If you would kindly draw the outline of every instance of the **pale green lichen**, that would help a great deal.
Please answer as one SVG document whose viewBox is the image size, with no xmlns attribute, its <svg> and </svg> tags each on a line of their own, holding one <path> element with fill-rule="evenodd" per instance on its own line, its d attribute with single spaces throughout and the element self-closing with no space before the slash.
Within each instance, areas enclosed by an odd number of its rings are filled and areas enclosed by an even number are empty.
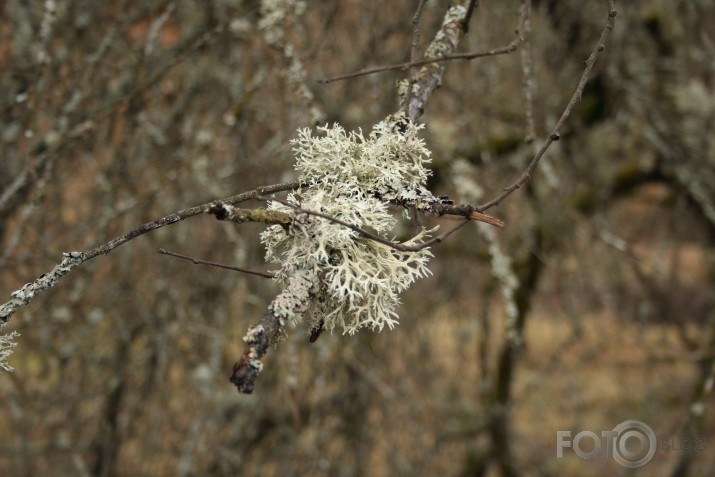
<svg viewBox="0 0 715 477">
<path fill-rule="evenodd" d="M 499 244 L 495 230 L 485 224 L 478 224 L 479 230 L 486 239 L 489 245 L 489 253 L 491 260 L 492 270 L 492 274 L 499 284 L 504 301 L 506 318 L 505 328 L 505 332 L 507 339 L 516 345 L 521 345 L 521 333 L 518 328 L 519 309 L 516 300 L 516 293 L 520 285 L 519 280 L 514 271 L 513 264 L 511 258 L 503 252 Z"/>
<path fill-rule="evenodd" d="M 456 5 L 449 8 L 444 18 L 442 26 L 425 52 L 425 58 L 436 58 L 444 56 L 452 52 L 459 40 L 462 34 L 462 27 L 461 23 L 466 15 L 467 10 L 463 5 Z"/>
<path fill-rule="evenodd" d="M 19 335 L 18 331 L 13 331 L 6 334 L 0 334 L 0 369 L 10 372 L 14 370 L 7 360 L 12 353 L 12 350 L 17 344 L 15 340 Z M 5 328 L 8 323 L 0 323 L 0 329 Z"/>
<path fill-rule="evenodd" d="M 287 284 L 289 277 L 307 272 L 318 279 L 312 306 L 304 312 L 311 325 L 323 319 L 325 330 L 333 330 L 336 326 L 351 334 L 365 327 L 380 331 L 386 324 L 391 329 L 397 322 L 396 306 L 399 302 L 399 295 L 418 278 L 429 274 L 427 263 L 431 255 L 428 249 L 412 252 L 402 252 L 370 239 L 347 227 L 317 216 L 296 212 L 293 208 L 273 202 L 270 208 L 295 213 L 295 218 L 287 233 L 282 226 L 271 226 L 260 236 L 267 248 L 266 259 L 282 265 L 276 279 Z M 410 124 L 399 115 L 377 124 L 366 138 L 359 132 L 347 132 L 338 125 L 319 128 L 323 135 L 315 137 L 308 129 L 301 130 L 293 143 L 300 180 L 309 186 L 300 193 L 289 195 L 288 201 L 298 207 L 331 216 L 388 239 L 393 237 L 397 221 L 388 211 L 389 200 L 402 197 L 414 189 L 422 190 L 428 175 L 429 152 L 418 135 L 420 127 Z M 418 243 L 428 234 L 424 230 L 409 243 Z"/>
<path fill-rule="evenodd" d="M 272 314 L 278 321 L 281 331 L 287 322 L 296 322 L 301 315 L 309 308 L 311 301 L 311 295 L 315 292 L 317 279 L 315 274 L 309 269 L 300 268 L 295 270 L 290 275 L 286 277 L 286 288 L 274 299 L 269 308 Z"/>
<path fill-rule="evenodd" d="M 250 343 L 255 341 L 257 336 L 264 333 L 264 329 L 262 325 L 258 325 L 254 326 L 250 326 L 243 338 L 243 342 Z"/>
</svg>

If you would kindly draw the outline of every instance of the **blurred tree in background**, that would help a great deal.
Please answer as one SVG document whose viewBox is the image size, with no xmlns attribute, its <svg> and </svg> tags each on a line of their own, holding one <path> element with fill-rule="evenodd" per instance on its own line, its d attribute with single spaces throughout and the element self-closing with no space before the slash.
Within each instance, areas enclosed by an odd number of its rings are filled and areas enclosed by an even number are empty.
<svg viewBox="0 0 715 477">
<path fill-rule="evenodd" d="M 254 395 L 239 395 L 227 379 L 244 346 L 242 338 L 280 288 L 269 280 L 195 264 L 155 253 L 159 247 L 207 260 L 265 270 L 259 224 L 234 225 L 203 215 L 152 232 L 82 266 L 13 316 L 8 329 L 20 332 L 10 363 L 16 371 L 0 373 L 0 475 L 161 476 L 285 475 L 376 476 L 411 475 L 601 475 L 633 472 L 601 454 L 597 459 L 555 458 L 557 430 L 605 432 L 628 418 L 646 422 L 659 438 L 655 459 L 640 471 L 649 475 L 707 476 L 715 474 L 715 421 L 709 409 L 715 369 L 715 3 L 709 0 L 656 0 L 619 3 L 617 24 L 570 119 L 526 186 L 489 212 L 507 222 L 504 231 L 472 224 L 433 249 L 432 275 L 403 294 L 399 327 L 379 333 L 327 334 L 311 345 L 304 329 L 293 330 L 269 356 Z M 54 267 L 62 251 L 87 249 L 175 211 L 296 177 L 290 142 L 299 128 L 338 123 L 348 130 L 367 130 L 398 108 L 395 84 L 410 72 L 393 70 L 323 84 L 317 80 L 372 67 L 409 61 L 417 2 L 192 0 L 0 1 L 0 292 L 8 293 Z M 534 0 L 522 32 L 525 38 L 511 54 L 448 63 L 442 83 L 425 108 L 423 136 L 433 157 L 430 190 L 474 205 L 496 196 L 518 177 L 550 133 L 572 95 L 607 18 L 607 2 Z M 478 2 L 459 52 L 486 51 L 512 43 L 522 2 Z M 427 1 L 419 21 L 421 52 L 439 28 L 449 2 Z M 705 451 L 681 448 L 698 437 L 708 442 Z M 455 219 L 430 219 L 446 229 Z"/>
</svg>

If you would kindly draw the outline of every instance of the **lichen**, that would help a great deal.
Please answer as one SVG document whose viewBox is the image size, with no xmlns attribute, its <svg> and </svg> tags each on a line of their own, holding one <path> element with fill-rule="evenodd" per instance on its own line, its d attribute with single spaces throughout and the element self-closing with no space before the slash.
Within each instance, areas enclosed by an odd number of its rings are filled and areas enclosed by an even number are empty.
<svg viewBox="0 0 715 477">
<path fill-rule="evenodd" d="M 56 285 L 61 277 L 67 274 L 75 267 L 81 264 L 84 260 L 84 255 L 80 252 L 68 252 L 63 254 L 62 261 L 57 265 L 48 273 L 44 274 L 34 281 L 26 284 L 20 289 L 11 293 L 12 299 L 4 304 L 0 305 L 0 321 L 6 322 L 13 313 L 21 306 L 28 304 L 34 296 L 36 292 L 46 290 Z"/>
<path fill-rule="evenodd" d="M 428 47 L 425 53 L 425 58 L 438 58 L 446 55 L 453 51 L 461 36 L 461 23 L 465 16 L 467 11 L 465 7 L 461 5 L 456 5 L 449 8 L 444 18 L 442 26 Z"/>
<path fill-rule="evenodd" d="M 345 226 L 314 215 L 297 212 L 291 207 L 272 201 L 271 209 L 294 213 L 295 217 L 287 232 L 282 226 L 271 226 L 260 236 L 267 249 L 266 259 L 282 265 L 275 279 L 286 283 L 296 274 L 307 274 L 318 279 L 313 289 L 314 298 L 304 314 L 312 326 L 323 320 L 325 330 L 332 330 L 337 327 L 351 334 L 365 327 L 375 330 L 396 326 L 398 317 L 395 311 L 401 293 L 417 279 L 428 274 L 427 263 L 432 254 L 426 248 L 416 252 L 402 252 L 366 237 Z M 322 136 L 314 136 L 308 129 L 300 130 L 293 143 L 300 180 L 309 186 L 301 192 L 289 195 L 288 202 L 299 208 L 322 213 L 389 239 L 393 237 L 397 222 L 388 209 L 390 199 L 404 196 L 409 190 L 423 190 L 428 174 L 429 152 L 418 135 L 420 127 L 409 123 L 401 116 L 393 116 L 375 125 L 367 138 L 360 131 L 348 133 L 338 125 L 321 127 Z M 428 232 L 424 230 L 409 243 L 420 243 Z M 298 318 L 294 313 L 289 316 L 296 323 Z"/>
<path fill-rule="evenodd" d="M 7 360 L 12 353 L 12 350 L 17 344 L 15 340 L 19 334 L 16 330 L 6 334 L 0 334 L 0 369 L 10 372 L 14 370 Z M 0 323 L 0 329 L 4 328 L 9 325 L 6 323 Z"/>
</svg>

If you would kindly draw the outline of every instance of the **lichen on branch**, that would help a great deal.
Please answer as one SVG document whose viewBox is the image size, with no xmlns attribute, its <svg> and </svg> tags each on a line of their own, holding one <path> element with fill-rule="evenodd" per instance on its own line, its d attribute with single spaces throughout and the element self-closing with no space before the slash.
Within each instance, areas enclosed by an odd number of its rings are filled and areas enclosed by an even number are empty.
<svg viewBox="0 0 715 477">
<path fill-rule="evenodd" d="M 46 290 L 56 285 L 61 277 L 67 274 L 75 267 L 81 264 L 86 258 L 82 252 L 69 252 L 63 254 L 62 261 L 49 272 L 42 275 L 32 282 L 26 284 L 22 288 L 11 293 L 12 299 L 0 306 L 0 322 L 6 322 L 18 308 L 29 303 L 36 293 Z"/>
<path fill-rule="evenodd" d="M 17 331 L 12 331 L 8 333 L 0 333 L 0 369 L 10 372 L 14 370 L 7 360 L 12 353 L 12 350 L 17 344 L 15 340 L 19 334 Z M 6 322 L 0 322 L 0 330 L 8 326 Z"/>
<path fill-rule="evenodd" d="M 402 252 L 360 235 L 355 231 L 324 218 L 300 212 L 284 204 L 271 202 L 269 209 L 296 214 L 293 222 L 287 229 L 281 226 L 271 226 L 260 236 L 267 249 L 266 256 L 268 261 L 282 264 L 275 278 L 286 283 L 294 274 L 309 271 L 319 278 L 316 298 L 303 316 L 312 327 L 321 322 L 325 330 L 339 328 L 342 332 L 352 334 L 363 328 L 378 330 L 395 327 L 398 318 L 395 309 L 399 302 L 399 294 L 408 288 L 416 279 L 430 274 L 426 264 L 432 255 L 428 248 L 414 252 Z M 347 132 L 339 125 L 320 127 L 321 136 L 314 136 L 309 129 L 301 130 L 293 143 L 300 180 L 306 187 L 302 192 L 289 194 L 288 203 L 302 209 L 326 214 L 388 239 L 395 235 L 396 220 L 389 211 L 389 201 L 416 189 L 423 189 L 430 172 L 427 168 L 430 154 L 418 134 L 422 126 L 413 125 L 401 115 L 391 116 L 376 125 L 366 138 L 361 131 Z M 418 243 L 429 234 L 424 229 L 408 243 Z"/>
<path fill-rule="evenodd" d="M 275 344 L 282 334 L 287 323 L 294 321 L 304 313 L 315 297 L 314 293 L 316 282 L 316 276 L 308 271 L 296 273 L 289 278 L 283 291 L 272 301 L 260 323 L 249 328 L 243 339 L 246 344 L 246 348 L 240 360 L 236 362 L 230 380 L 237 388 L 241 392 L 248 394 L 252 393 L 255 381 L 263 366 L 261 359 L 267 352 L 271 345 Z"/>
</svg>

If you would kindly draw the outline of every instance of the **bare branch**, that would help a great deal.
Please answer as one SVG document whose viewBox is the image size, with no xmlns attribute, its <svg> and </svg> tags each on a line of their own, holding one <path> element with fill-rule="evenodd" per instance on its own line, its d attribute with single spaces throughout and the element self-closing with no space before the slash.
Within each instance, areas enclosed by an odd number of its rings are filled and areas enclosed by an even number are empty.
<svg viewBox="0 0 715 477">
<path fill-rule="evenodd" d="M 463 53 L 450 55 L 434 58 L 430 58 L 414 61 L 395 64 L 372 67 L 350 73 L 319 80 L 319 82 L 327 84 L 333 82 L 387 71 L 398 70 L 406 70 L 410 68 L 436 63 L 457 60 L 471 60 L 485 57 L 509 54 L 516 51 L 520 43 L 517 39 L 505 46 L 484 51 Z"/>
<path fill-rule="evenodd" d="M 413 34 L 410 55 L 410 62 L 413 63 L 417 60 L 419 43 L 420 33 L 419 23 L 421 18 L 426 0 L 419 0 L 419 3 L 413 19 Z M 409 81 L 411 86 L 416 80 L 416 72 L 413 65 L 410 69 Z M 408 89 L 407 96 L 411 94 L 412 87 Z"/>
<path fill-rule="evenodd" d="M 421 16 L 423 12 L 424 6 L 427 0 L 420 0 L 415 14 L 412 21 L 413 25 L 413 35 L 411 48 L 410 61 L 415 63 L 417 56 L 417 52 L 419 44 L 420 32 L 419 25 Z"/>
<path fill-rule="evenodd" d="M 173 252 L 160 248 L 158 253 L 175 257 L 190 261 L 195 264 L 206 265 L 245 273 L 268 278 L 274 278 L 275 274 L 271 272 L 264 272 L 252 270 L 236 266 L 232 266 L 210 261 L 204 260 Z"/>
<path fill-rule="evenodd" d="M 300 188 L 301 186 L 300 181 L 292 181 L 273 185 L 265 186 L 224 199 L 218 201 L 214 201 L 179 211 L 161 218 L 155 221 L 144 224 L 133 230 L 102 245 L 81 253 L 83 254 L 83 261 L 89 260 L 99 255 L 103 255 L 108 253 L 115 248 L 141 235 L 164 226 L 172 224 L 200 214 L 209 212 L 212 206 L 218 203 L 226 205 L 231 205 L 235 204 L 259 197 L 263 195 Z"/>
<path fill-rule="evenodd" d="M 534 114 L 533 106 L 534 100 L 534 84 L 535 80 L 531 45 L 526 36 L 531 32 L 530 16 L 528 11 L 525 20 L 523 24 L 523 28 L 519 30 L 521 39 L 523 46 L 520 51 L 523 78 L 522 79 L 522 87 L 523 91 L 526 135 L 526 144 L 533 149 L 533 145 L 536 138 Z M 525 8 L 530 8 L 530 5 L 525 5 Z M 531 153 L 535 152 L 532 149 Z"/>
<path fill-rule="evenodd" d="M 532 173 L 539 162 L 552 143 L 560 139 L 560 132 L 575 106 L 580 100 L 589 76 L 598 56 L 605 48 L 605 42 L 608 36 L 614 27 L 615 19 L 617 13 L 614 4 L 614 0 L 608 0 L 608 17 L 606 25 L 601 33 L 599 40 L 584 64 L 585 67 L 575 91 L 557 123 L 552 130 L 548 138 L 537 152 L 522 174 L 517 181 L 505 188 L 502 193 L 493 199 L 477 207 L 477 210 L 483 211 L 500 204 L 503 200 L 530 180 Z"/>
<path fill-rule="evenodd" d="M 210 208 L 218 203 L 230 205 L 242 202 L 268 194 L 301 188 L 301 184 L 298 180 L 261 187 L 218 201 L 214 201 L 175 212 L 152 222 L 146 223 L 110 241 L 89 250 L 64 253 L 61 262 L 50 271 L 42 275 L 19 290 L 12 293 L 12 300 L 0 305 L 0 321 L 6 322 L 15 313 L 17 309 L 29 303 L 36 293 L 46 290 L 55 286 L 61 278 L 77 266 L 100 255 L 105 255 L 127 242 L 144 234 L 167 225 L 173 224 L 188 218 L 208 212 Z"/>
</svg>

